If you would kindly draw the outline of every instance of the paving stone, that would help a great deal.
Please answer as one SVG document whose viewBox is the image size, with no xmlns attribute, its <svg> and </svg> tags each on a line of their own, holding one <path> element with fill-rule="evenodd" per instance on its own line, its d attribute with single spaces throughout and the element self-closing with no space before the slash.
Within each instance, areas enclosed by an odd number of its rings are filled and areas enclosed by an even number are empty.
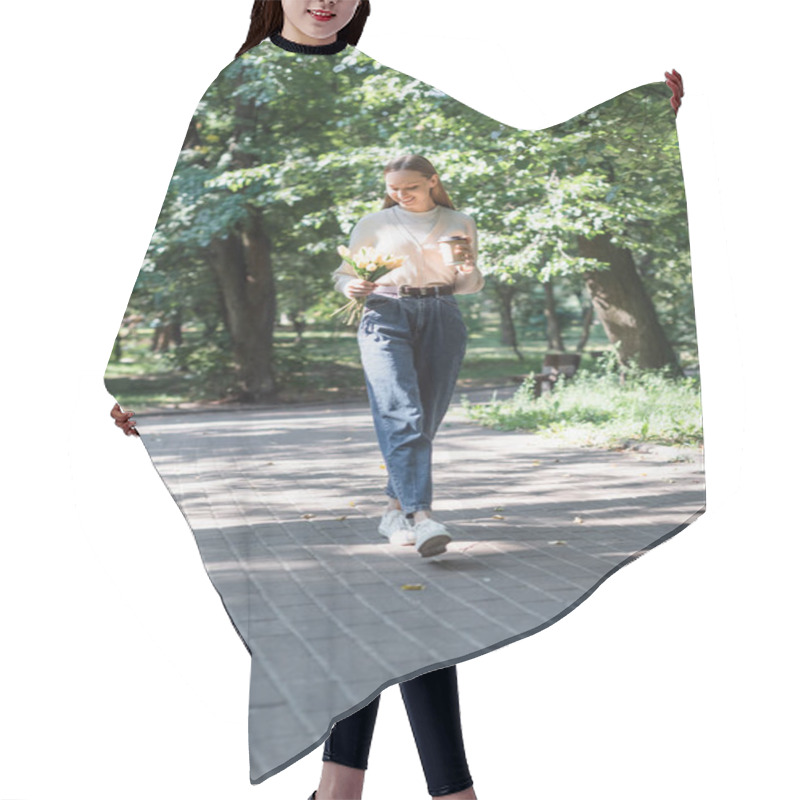
<svg viewBox="0 0 800 800">
<path fill-rule="evenodd" d="M 434 454 L 434 517 L 446 523 L 454 538 L 445 556 L 423 560 L 413 547 L 394 546 L 376 532 L 384 507 L 386 477 L 365 398 L 359 403 L 137 416 L 151 458 L 193 528 L 204 565 L 253 658 L 250 713 L 251 751 L 257 751 L 266 771 L 320 740 L 332 721 L 382 686 L 442 662 L 465 658 L 540 628 L 570 608 L 613 569 L 690 519 L 705 505 L 702 457 L 689 451 L 616 452 L 569 447 L 529 434 L 495 431 L 470 423 L 455 400 L 439 433 Z"/>
</svg>

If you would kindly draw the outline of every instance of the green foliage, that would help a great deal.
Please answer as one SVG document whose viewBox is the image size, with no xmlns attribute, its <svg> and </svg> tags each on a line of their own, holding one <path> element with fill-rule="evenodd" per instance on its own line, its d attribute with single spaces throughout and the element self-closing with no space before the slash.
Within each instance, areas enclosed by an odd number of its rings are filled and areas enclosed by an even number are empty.
<svg viewBox="0 0 800 800">
<path fill-rule="evenodd" d="M 523 281 L 526 289 L 518 308 L 525 328 L 539 336 L 541 309 L 539 282 L 558 275 L 566 322 L 574 322 L 580 310 L 571 299 L 585 270 L 603 269 L 603 264 L 577 255 L 576 237 L 612 233 L 617 244 L 631 249 L 671 340 L 694 353 L 694 316 L 683 188 L 673 117 L 665 84 L 651 84 L 626 93 L 564 123 L 541 131 L 517 130 L 469 108 L 416 79 L 382 67 L 364 54 L 353 54 L 332 74 L 313 59 L 251 51 L 225 68 L 200 101 L 173 176 L 129 307 L 145 315 L 147 322 L 179 319 L 185 329 L 197 332 L 173 358 L 204 397 L 230 391 L 235 372 L 227 334 L 229 325 L 215 270 L 230 268 L 216 261 L 215 242 L 243 236 L 243 222 L 254 210 L 263 217 L 270 238 L 270 257 L 276 284 L 278 313 L 322 331 L 337 329 L 325 317 L 343 301 L 332 293 L 331 275 L 339 263 L 336 246 L 348 243 L 350 229 L 362 215 L 380 209 L 383 193 L 382 165 L 393 156 L 414 152 L 431 158 L 457 208 L 475 217 L 479 233 L 479 265 L 489 281 Z M 472 333 L 480 330 L 484 300 L 468 300 L 465 318 Z M 279 375 L 298 373 L 287 353 L 275 349 Z M 292 358 L 312 358 L 300 348 Z"/>
<path fill-rule="evenodd" d="M 482 405 L 461 401 L 471 419 L 487 426 L 503 430 L 522 430 L 558 437 L 570 442 L 591 445 L 616 446 L 634 441 L 678 445 L 702 445 L 702 423 L 699 382 L 696 378 L 670 379 L 665 370 L 641 370 L 634 366 L 621 373 L 615 355 L 611 352 L 601 359 L 594 370 L 581 370 L 572 380 L 557 380 L 552 392 L 535 399 L 533 376 L 525 380 L 513 397 L 507 401 L 494 400 Z"/>
<path fill-rule="evenodd" d="M 236 368 L 228 348 L 216 341 L 200 344 L 193 342 L 178 346 L 169 353 L 170 361 L 184 376 L 186 392 L 195 400 L 212 399 L 220 399 L 233 396 L 236 392 Z"/>
</svg>

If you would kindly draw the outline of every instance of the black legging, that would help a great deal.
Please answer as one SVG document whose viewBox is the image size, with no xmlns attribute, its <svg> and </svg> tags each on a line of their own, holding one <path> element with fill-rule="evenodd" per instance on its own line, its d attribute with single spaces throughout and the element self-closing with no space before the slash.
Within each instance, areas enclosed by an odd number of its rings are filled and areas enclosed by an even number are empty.
<svg viewBox="0 0 800 800">
<path fill-rule="evenodd" d="M 455 665 L 432 671 L 399 685 L 424 772 L 429 793 L 433 798 L 465 790 L 473 785 L 466 759 L 461 728 L 456 669 Z M 372 702 L 354 714 L 336 723 L 324 747 L 322 759 L 362 770 L 366 769 L 380 698 L 379 694 Z"/>
</svg>

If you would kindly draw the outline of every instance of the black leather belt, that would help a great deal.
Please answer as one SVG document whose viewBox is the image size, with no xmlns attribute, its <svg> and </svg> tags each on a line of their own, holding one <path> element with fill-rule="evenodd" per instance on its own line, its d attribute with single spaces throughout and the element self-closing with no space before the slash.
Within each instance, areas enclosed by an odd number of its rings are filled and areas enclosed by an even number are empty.
<svg viewBox="0 0 800 800">
<path fill-rule="evenodd" d="M 375 294 L 382 294 L 405 297 L 420 297 L 450 295 L 454 294 L 454 285 L 420 287 L 413 287 L 406 285 L 402 285 L 398 287 L 381 285 L 372 292 Z"/>
</svg>

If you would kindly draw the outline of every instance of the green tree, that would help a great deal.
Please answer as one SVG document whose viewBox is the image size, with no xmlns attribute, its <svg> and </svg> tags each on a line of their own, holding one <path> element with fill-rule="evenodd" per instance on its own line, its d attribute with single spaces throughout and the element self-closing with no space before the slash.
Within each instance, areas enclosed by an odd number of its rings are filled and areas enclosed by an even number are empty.
<svg viewBox="0 0 800 800">
<path fill-rule="evenodd" d="M 642 86 L 561 125 L 541 131 L 521 131 L 501 124 L 420 81 L 382 67 L 367 56 L 353 54 L 330 72 L 312 59 L 275 59 L 252 51 L 229 65 L 204 95 L 188 130 L 130 307 L 153 323 L 186 329 L 179 357 L 194 347 L 218 349 L 234 371 L 234 391 L 243 400 L 271 397 L 279 386 L 273 336 L 279 309 L 303 332 L 309 311 L 336 307 L 330 276 L 339 263 L 336 251 L 360 216 L 378 210 L 383 193 L 382 164 L 402 153 L 421 153 L 435 164 L 457 208 L 471 215 L 478 225 L 481 269 L 487 276 L 487 296 L 496 296 L 508 343 L 517 346 L 511 300 L 503 300 L 504 291 L 531 292 L 536 281 L 543 284 L 550 322 L 549 345 L 563 348 L 556 322 L 559 292 L 550 292 L 555 281 L 584 281 L 611 341 L 621 341 L 623 357 L 637 357 L 643 367 L 675 361 L 654 308 L 665 309 L 670 333 L 691 343 L 693 328 L 685 210 L 677 148 L 666 86 Z M 612 290 L 621 281 L 628 294 Z"/>
</svg>

